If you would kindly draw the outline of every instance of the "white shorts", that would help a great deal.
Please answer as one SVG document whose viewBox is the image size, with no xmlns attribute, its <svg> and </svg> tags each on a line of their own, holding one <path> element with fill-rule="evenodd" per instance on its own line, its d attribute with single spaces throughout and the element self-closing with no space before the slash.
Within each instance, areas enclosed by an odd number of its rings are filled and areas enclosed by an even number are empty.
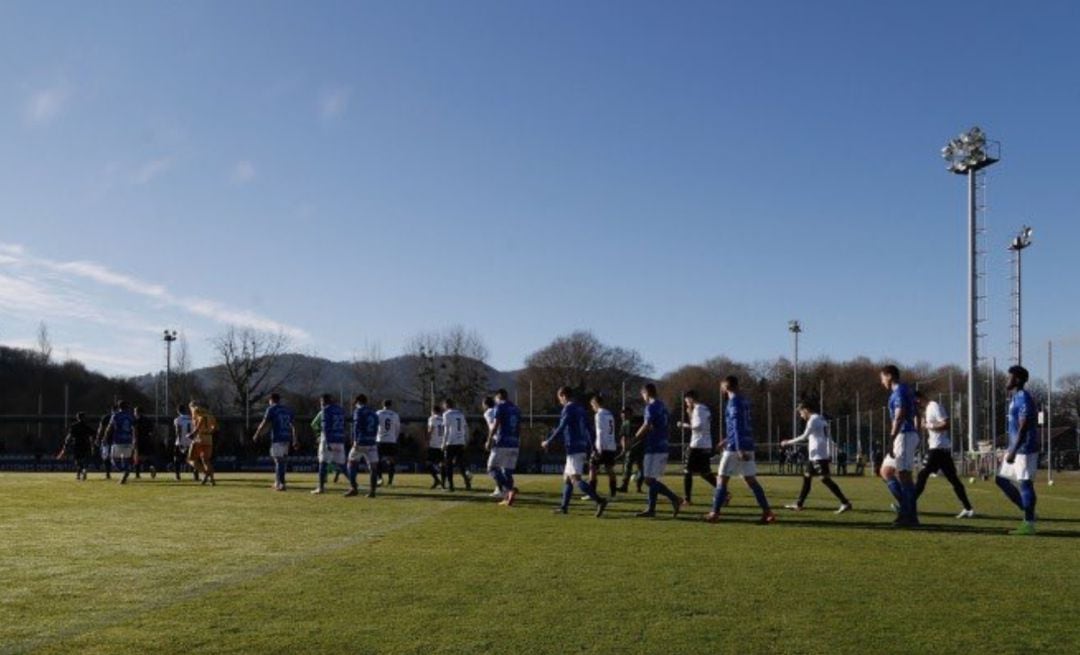
<svg viewBox="0 0 1080 655">
<path fill-rule="evenodd" d="M 133 452 L 133 446 L 129 444 L 113 444 L 110 449 L 110 459 L 128 459 L 132 458 Z"/>
<path fill-rule="evenodd" d="M 379 460 L 378 449 L 377 445 L 366 446 L 354 444 L 348 454 L 348 458 L 349 462 L 359 463 L 363 459 L 370 468 L 377 464 Z"/>
<path fill-rule="evenodd" d="M 175 446 L 181 450 L 185 454 L 190 450 L 192 443 L 193 443 L 191 439 L 184 439 L 184 440 L 176 442 Z"/>
<path fill-rule="evenodd" d="M 318 453 L 318 463 L 332 463 L 340 465 L 346 464 L 344 443 L 327 443 L 324 439 L 320 439 Z"/>
<path fill-rule="evenodd" d="M 1038 453 L 1027 454 L 1017 453 L 1013 465 L 1003 461 L 998 475 L 1018 482 L 1025 481 L 1034 481 L 1036 477 L 1038 468 L 1039 457 Z"/>
<path fill-rule="evenodd" d="M 288 457 L 290 442 L 272 442 L 270 449 L 270 456 L 274 459 Z"/>
<path fill-rule="evenodd" d="M 659 479 L 663 477 L 667 467 L 668 457 L 668 453 L 645 453 L 641 470 L 645 478 Z"/>
<path fill-rule="evenodd" d="M 587 456 L 585 453 L 579 453 L 577 454 L 568 454 L 566 457 L 566 462 L 564 470 L 564 477 L 578 476 L 582 476 L 586 474 Z"/>
<path fill-rule="evenodd" d="M 488 462 L 488 470 L 500 469 L 514 470 L 517 463 L 519 448 L 502 448 L 496 447 L 491 450 Z"/>
<path fill-rule="evenodd" d="M 742 451 L 738 452 L 725 450 L 721 457 L 718 473 L 719 476 L 728 477 L 742 476 L 743 477 L 752 477 L 756 476 L 756 463 L 754 453 L 750 451 Z M 741 456 L 745 453 L 749 456 L 749 460 L 743 460 Z"/>
<path fill-rule="evenodd" d="M 916 432 L 903 432 L 894 438 L 893 447 L 894 457 L 886 456 L 881 465 L 882 468 L 892 468 L 898 471 L 913 471 L 915 467 L 915 461 L 916 451 L 920 442 L 920 435 Z"/>
</svg>

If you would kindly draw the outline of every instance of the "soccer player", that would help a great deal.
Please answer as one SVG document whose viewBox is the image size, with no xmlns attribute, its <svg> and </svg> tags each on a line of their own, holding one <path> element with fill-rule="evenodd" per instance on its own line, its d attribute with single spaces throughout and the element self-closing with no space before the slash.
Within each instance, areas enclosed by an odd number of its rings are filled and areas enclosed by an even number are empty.
<svg viewBox="0 0 1080 655">
<path fill-rule="evenodd" d="M 489 451 L 488 463 L 487 463 L 489 474 L 495 465 L 494 462 L 495 454 L 494 450 L 490 448 L 490 436 L 495 426 L 496 408 L 496 402 L 494 397 L 488 396 L 482 400 L 483 415 L 489 434 L 488 444 L 485 449 Z M 505 498 L 506 491 L 503 487 L 499 477 L 492 476 L 497 486 L 489 496 L 501 500 Z"/>
<path fill-rule="evenodd" d="M 189 406 L 192 417 L 194 435 L 190 452 L 189 462 L 202 476 L 201 484 L 204 485 L 208 483 L 212 486 L 216 486 L 213 464 L 213 445 L 215 434 L 218 428 L 216 419 L 204 402 L 192 400 Z"/>
<path fill-rule="evenodd" d="M 427 464 L 428 470 L 433 479 L 431 489 L 435 489 L 441 486 L 445 489 L 446 485 L 444 470 L 445 458 L 444 453 L 445 431 L 444 422 L 441 412 L 433 405 L 431 415 L 428 420 L 428 437 Z"/>
<path fill-rule="evenodd" d="M 808 457 L 801 491 L 796 502 L 784 507 L 797 511 L 802 510 L 812 485 L 813 476 L 821 476 L 823 485 L 835 495 L 841 504 L 836 513 L 840 514 L 852 510 L 852 505 L 835 482 L 831 478 L 830 468 L 832 445 L 828 422 L 807 403 L 799 403 L 798 411 L 801 418 L 807 423 L 803 434 L 793 439 L 781 441 L 781 447 L 794 446 L 801 443 L 807 443 Z"/>
<path fill-rule="evenodd" d="M 272 393 L 269 397 L 269 405 L 263 418 L 253 436 L 253 442 L 258 441 L 262 435 L 269 431 L 271 433 L 270 454 L 275 466 L 275 482 L 272 488 L 276 491 L 286 491 L 286 478 L 287 460 L 290 446 L 297 449 L 299 445 L 294 424 L 294 411 L 282 404 L 279 393 Z"/>
<path fill-rule="evenodd" d="M 917 500 L 921 496 L 931 475 L 938 472 L 942 473 L 952 486 L 953 490 L 963 507 L 957 518 L 962 519 L 975 517 L 975 513 L 966 493 L 966 490 L 957 473 L 953 459 L 950 435 L 950 421 L 947 411 L 936 401 L 928 400 L 923 392 L 915 391 L 916 404 L 923 409 L 923 422 L 928 432 L 928 452 L 924 466 L 917 475 L 915 494 Z"/>
<path fill-rule="evenodd" d="M 361 461 L 365 462 L 369 470 L 369 491 L 365 496 L 373 499 L 378 485 L 379 467 L 379 450 L 377 442 L 377 436 L 379 429 L 379 418 L 376 412 L 367 406 L 368 399 L 363 393 L 355 396 L 353 415 L 353 443 L 348 455 L 347 471 L 350 488 L 344 495 L 350 497 L 359 495 L 357 478 Z"/>
<path fill-rule="evenodd" d="M 467 491 L 471 489 L 471 476 L 468 472 L 465 456 L 465 451 L 467 436 L 467 421 L 463 412 L 455 408 L 453 399 L 445 399 L 443 403 L 444 445 L 444 463 L 445 467 L 444 480 L 450 491 L 455 491 L 453 471 L 455 466 L 460 470 Z"/>
<path fill-rule="evenodd" d="M 601 517 L 607 505 L 608 500 L 598 497 L 591 485 L 582 480 L 586 467 L 586 463 L 593 440 L 587 413 L 584 407 L 574 400 L 573 390 L 565 386 L 558 390 L 557 397 L 562 407 L 560 421 L 548 438 L 541 443 L 545 452 L 555 440 L 563 439 L 566 453 L 566 462 L 564 470 L 564 484 L 561 504 L 556 513 L 567 514 L 575 484 L 591 500 L 596 504 L 595 517 Z"/>
<path fill-rule="evenodd" d="M 394 481 L 398 448 L 398 440 L 400 432 L 400 417 L 392 408 L 392 400 L 384 400 L 382 409 L 377 412 L 379 422 L 377 440 L 380 470 L 379 480 L 382 480 L 382 470 L 386 471 L 388 478 L 387 482 L 388 486 L 393 486 Z"/>
<path fill-rule="evenodd" d="M 128 405 L 126 401 L 120 401 L 117 405 L 117 409 L 112 415 L 105 434 L 106 441 L 110 446 L 110 459 L 116 464 L 118 469 L 122 474 L 119 484 L 126 484 L 130 473 L 132 456 L 137 445 L 134 430 L 134 418 L 128 410 Z"/>
<path fill-rule="evenodd" d="M 192 443 L 192 435 L 194 431 L 194 426 L 188 406 L 181 404 L 177 406 L 177 416 L 173 423 L 175 436 L 173 455 L 173 467 L 176 480 L 180 480 L 183 467 L 188 459 Z M 193 468 L 194 481 L 199 482 L 199 471 Z"/>
<path fill-rule="evenodd" d="M 510 401 L 508 392 L 504 389 L 499 389 L 495 396 L 495 413 L 486 445 L 491 452 L 489 459 L 489 473 L 501 490 L 505 490 L 505 498 L 500 504 L 512 507 L 518 493 L 513 477 L 518 457 L 520 441 L 520 411 L 515 404 Z"/>
<path fill-rule="evenodd" d="M 729 479 L 736 475 L 741 475 L 753 494 L 762 512 L 759 523 L 768 524 L 775 522 L 776 518 L 771 509 L 763 489 L 756 479 L 755 446 L 751 425 L 750 406 L 749 401 L 739 392 L 739 379 L 735 376 L 727 376 L 722 383 L 722 389 L 727 398 L 725 414 L 726 437 L 719 467 L 719 484 L 715 490 L 712 508 L 705 518 L 709 522 L 719 521 L 721 507 L 727 500 Z"/>
<path fill-rule="evenodd" d="M 135 476 L 138 480 L 144 467 L 148 469 L 152 479 L 156 478 L 157 466 L 155 427 L 153 420 L 145 414 L 140 406 L 134 406 L 134 425 L 137 447 L 133 460 Z"/>
<path fill-rule="evenodd" d="M 621 411 L 620 441 L 622 450 L 624 454 L 624 475 L 622 484 L 617 491 L 628 494 L 629 482 L 632 477 L 635 481 L 637 493 L 642 493 L 642 487 L 644 480 L 643 469 L 645 450 L 645 440 L 636 436 L 636 431 L 633 425 L 633 411 L 628 407 L 623 407 Z"/>
<path fill-rule="evenodd" d="M 57 455 L 57 459 L 63 459 L 66 454 L 70 453 L 76 468 L 76 480 L 86 481 L 87 477 L 87 466 L 94 449 L 95 429 L 86 422 L 86 415 L 82 412 L 78 412 L 75 420 L 70 426 L 60 453 Z"/>
<path fill-rule="evenodd" d="M 1029 373 L 1023 366 L 1013 366 L 1008 371 L 1007 388 L 1012 394 L 1008 408 L 1008 423 L 1009 444 L 1000 470 L 995 479 L 996 483 L 1010 501 L 1024 512 L 1024 520 L 1020 527 L 1009 534 L 1021 536 L 1035 535 L 1036 495 L 1034 483 L 1038 467 L 1040 445 L 1036 403 L 1025 387 L 1029 379 Z M 1014 482 L 1019 483 L 1019 490 Z"/>
<path fill-rule="evenodd" d="M 590 404 L 595 414 L 595 437 L 594 451 L 589 470 L 589 484 L 594 494 L 596 494 L 598 477 L 601 466 L 605 471 L 609 480 L 609 497 L 614 498 L 618 490 L 617 477 L 615 471 L 615 463 L 617 448 L 615 436 L 615 419 L 613 414 L 604 407 L 604 398 L 599 394 L 593 394 L 590 399 Z"/>
<path fill-rule="evenodd" d="M 882 463 L 880 474 L 897 503 L 899 509 L 897 518 L 894 524 L 898 527 L 915 527 L 919 525 L 915 487 L 912 475 L 915 461 L 915 452 L 921 441 L 915 427 L 916 411 L 914 396 L 909 387 L 901 381 L 899 369 L 893 365 L 886 365 L 880 371 L 881 385 L 891 392 L 888 404 L 891 420 L 890 434 L 892 441 L 887 454 Z"/>
<path fill-rule="evenodd" d="M 667 409 L 658 397 L 656 386 L 650 382 L 641 388 L 641 395 L 645 402 L 644 421 L 635 436 L 645 441 L 645 452 L 642 469 L 648 491 L 647 508 L 635 516 L 640 517 L 655 517 L 658 498 L 661 494 L 673 504 L 673 518 L 678 516 L 683 500 L 676 495 L 659 479 L 663 477 L 666 468 L 669 454 L 668 436 L 669 420 Z"/>
<path fill-rule="evenodd" d="M 708 407 L 699 401 L 696 391 L 690 390 L 684 394 L 684 401 L 690 420 L 689 424 L 681 422 L 677 423 L 680 429 L 690 428 L 691 432 L 690 447 L 684 471 L 684 497 L 686 505 L 691 504 L 691 499 L 694 475 L 699 475 L 714 489 L 717 484 L 717 477 L 711 470 L 711 459 L 714 453 L 714 448 L 711 435 L 711 413 Z"/>
<path fill-rule="evenodd" d="M 111 479 L 112 464 L 111 453 L 111 447 L 106 436 L 107 428 L 111 422 L 112 416 L 117 410 L 115 403 L 105 414 L 103 414 L 99 420 L 97 434 L 97 443 L 100 459 L 106 475 L 106 479 Z"/>
<path fill-rule="evenodd" d="M 318 480 L 317 487 L 310 492 L 314 495 L 324 494 L 325 490 L 330 463 L 338 467 L 344 466 L 346 461 L 345 446 L 345 417 L 344 410 L 335 402 L 331 394 L 323 394 L 320 398 L 320 410 L 311 422 L 312 431 L 319 435 L 318 452 Z"/>
</svg>

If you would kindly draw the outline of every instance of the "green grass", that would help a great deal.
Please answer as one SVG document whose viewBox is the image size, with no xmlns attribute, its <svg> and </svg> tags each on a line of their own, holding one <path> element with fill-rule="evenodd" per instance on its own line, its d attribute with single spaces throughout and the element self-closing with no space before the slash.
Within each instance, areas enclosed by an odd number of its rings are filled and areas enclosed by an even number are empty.
<svg viewBox="0 0 1080 655">
<path fill-rule="evenodd" d="M 989 481 L 968 486 L 980 518 L 963 522 L 952 519 L 958 507 L 945 481 L 932 479 L 922 504 L 926 529 L 894 532 L 884 485 L 868 478 L 839 478 L 857 509 L 837 518 L 832 497 L 816 485 L 806 512 L 784 513 L 776 526 L 756 526 L 752 497 L 741 483 L 733 485 L 734 501 L 723 524 L 712 526 L 698 521 L 709 494 L 697 480 L 697 507 L 683 519 L 635 520 L 641 496 L 620 498 L 600 521 L 576 497 L 571 516 L 555 516 L 557 477 L 522 477 L 523 502 L 512 510 L 495 506 L 480 493 L 428 492 L 427 477 L 399 476 L 398 486 L 376 499 L 309 496 L 311 477 L 293 476 L 289 494 L 272 493 L 269 476 L 225 475 L 216 489 L 148 479 L 122 487 L 93 475 L 85 484 L 61 474 L 0 474 L 0 652 L 85 653 L 609 653 L 1076 652 L 1080 634 L 1080 477 L 1062 475 L 1052 489 L 1039 482 L 1040 535 L 1032 538 L 1007 537 L 1019 516 Z M 775 506 L 791 501 L 798 478 L 762 478 Z"/>
</svg>

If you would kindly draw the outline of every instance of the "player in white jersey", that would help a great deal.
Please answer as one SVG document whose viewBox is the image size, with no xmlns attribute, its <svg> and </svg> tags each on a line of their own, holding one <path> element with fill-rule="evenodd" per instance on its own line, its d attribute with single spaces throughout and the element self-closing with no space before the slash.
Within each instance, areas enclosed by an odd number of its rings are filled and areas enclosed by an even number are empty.
<svg viewBox="0 0 1080 655">
<path fill-rule="evenodd" d="M 615 464 L 618 447 L 616 442 L 615 427 L 615 418 L 612 412 L 604 407 L 604 400 L 601 394 L 593 394 L 590 399 L 590 405 L 595 414 L 595 440 L 589 472 L 589 484 L 594 494 L 596 494 L 598 476 L 601 466 L 605 471 L 609 480 L 609 498 L 615 498 L 618 488 L 617 477 L 615 471 Z"/>
<path fill-rule="evenodd" d="M 445 438 L 444 420 L 438 408 L 433 406 L 431 415 L 428 420 L 427 428 L 428 438 L 427 464 L 428 470 L 433 479 L 431 489 L 435 489 L 441 486 L 445 488 L 446 484 L 444 468 L 445 460 L 444 454 Z"/>
<path fill-rule="evenodd" d="M 484 419 L 489 433 L 494 429 L 496 417 L 495 400 L 493 397 L 485 397 L 482 402 Z M 491 497 L 501 499 L 505 497 L 506 490 L 503 489 L 500 483 L 496 481 L 496 488 L 490 495 Z M 494 466 L 496 454 L 492 449 L 489 454 L 488 465 L 489 470 Z"/>
<path fill-rule="evenodd" d="M 378 424 L 378 431 L 376 439 L 378 449 L 380 474 L 379 479 L 381 485 L 383 472 L 387 473 L 387 486 L 393 485 L 396 468 L 396 459 L 398 451 L 398 440 L 400 432 L 400 417 L 392 408 L 392 400 L 384 400 L 382 409 L 377 412 Z"/>
<path fill-rule="evenodd" d="M 173 463 L 174 473 L 177 480 L 181 480 L 181 473 L 188 459 L 188 455 L 192 444 L 192 434 L 194 430 L 194 425 L 187 405 L 182 404 L 177 407 L 177 416 L 174 422 L 174 429 L 175 437 L 173 445 Z M 198 471 L 192 469 L 195 481 L 199 481 Z"/>
<path fill-rule="evenodd" d="M 950 423 L 948 413 L 940 403 L 930 400 L 920 391 L 915 391 L 916 404 L 924 410 L 922 423 L 928 434 L 928 451 L 923 467 L 917 476 L 915 493 L 917 500 L 924 491 L 928 478 L 935 473 L 941 473 L 949 482 L 963 507 L 957 518 L 962 519 L 974 517 L 975 513 L 966 493 L 965 488 L 957 473 L 953 459 L 950 435 Z"/>
<path fill-rule="evenodd" d="M 807 403 L 800 403 L 798 410 L 800 417 L 807 423 L 803 434 L 793 439 L 782 441 L 780 445 L 784 448 L 807 442 L 808 456 L 801 492 L 796 503 L 784 506 L 789 509 L 801 512 L 812 485 L 813 476 L 820 475 L 823 483 L 842 503 L 836 513 L 840 514 L 851 510 L 852 506 L 839 487 L 831 478 L 830 465 L 833 446 L 829 430 L 828 422 Z"/>
<path fill-rule="evenodd" d="M 471 490 L 471 476 L 468 472 L 465 456 L 465 451 L 467 440 L 467 422 L 464 413 L 456 408 L 452 399 L 444 399 L 443 404 L 444 444 L 444 486 L 448 486 L 450 491 L 455 491 L 454 478 L 454 467 L 458 468 L 464 480 L 466 491 Z"/>
<path fill-rule="evenodd" d="M 690 506 L 694 475 L 699 475 L 715 489 L 718 479 L 711 469 L 711 459 L 715 453 L 715 449 L 711 433 L 711 412 L 707 406 L 699 401 L 697 393 L 691 389 L 684 394 L 684 403 L 690 419 L 690 423 L 678 422 L 678 428 L 691 430 L 691 440 L 684 468 L 684 505 Z"/>
</svg>

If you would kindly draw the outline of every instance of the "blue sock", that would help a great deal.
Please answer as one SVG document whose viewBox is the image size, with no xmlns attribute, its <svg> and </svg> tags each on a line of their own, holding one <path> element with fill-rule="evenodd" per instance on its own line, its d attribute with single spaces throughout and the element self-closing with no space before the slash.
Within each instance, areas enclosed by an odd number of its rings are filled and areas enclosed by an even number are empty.
<svg viewBox="0 0 1080 655">
<path fill-rule="evenodd" d="M 350 485 L 353 490 L 357 489 L 357 478 L 358 470 L 357 463 L 350 461 L 347 465 L 347 474 Z"/>
<path fill-rule="evenodd" d="M 279 485 L 285 485 L 285 464 L 283 460 L 279 458 L 280 459 L 275 460 L 275 472 L 276 480 Z"/>
<path fill-rule="evenodd" d="M 318 481 L 319 487 L 324 487 L 326 483 L 328 472 L 328 463 L 324 462 L 320 462 L 318 466 Z"/>
<path fill-rule="evenodd" d="M 1000 476 L 996 476 L 995 481 L 997 485 L 1004 493 L 1009 500 L 1020 509 L 1024 511 L 1024 504 L 1020 493 L 1012 482 L 1007 478 Z"/>
<path fill-rule="evenodd" d="M 1033 481 L 1029 480 L 1020 481 L 1020 495 L 1022 502 L 1022 507 L 1025 517 L 1025 521 L 1033 523 L 1036 519 L 1035 513 L 1036 501 L 1036 493 Z"/>
<path fill-rule="evenodd" d="M 515 489 L 513 475 L 514 471 L 513 469 L 503 469 L 503 474 L 507 492 Z"/>
<path fill-rule="evenodd" d="M 725 498 L 727 494 L 727 486 L 726 482 L 720 482 L 715 490 L 711 511 L 715 514 L 719 514 Z"/>
<path fill-rule="evenodd" d="M 658 491 L 656 487 L 656 480 L 651 482 L 647 482 L 648 490 L 647 499 L 648 497 L 647 511 L 651 512 L 655 511 L 658 498 Z"/>
<path fill-rule="evenodd" d="M 567 510 L 569 506 L 572 497 L 573 489 L 572 483 L 569 481 L 565 481 L 562 493 L 562 500 L 561 507 L 563 510 Z"/>
<path fill-rule="evenodd" d="M 901 484 L 901 490 L 904 501 L 903 508 L 909 518 L 917 518 L 917 510 L 916 489 L 913 482 L 902 483 Z"/>
<path fill-rule="evenodd" d="M 497 487 L 500 491 L 505 489 L 505 481 L 501 472 L 498 468 L 489 470 L 489 474 L 495 482 Z"/>
<path fill-rule="evenodd" d="M 601 500 L 595 491 L 594 486 L 584 480 L 579 480 L 577 483 L 579 489 L 595 503 L 600 503 Z"/>
<path fill-rule="evenodd" d="M 748 485 L 752 491 L 757 501 L 763 512 L 767 512 L 770 511 L 770 507 L 763 489 L 759 482 L 755 480 Z"/>
<path fill-rule="evenodd" d="M 378 472 L 377 467 L 371 467 L 369 478 L 370 493 L 374 494 L 376 489 L 378 485 L 379 476 Z"/>
<path fill-rule="evenodd" d="M 678 503 L 681 499 L 663 483 L 659 480 L 654 480 L 654 488 L 659 495 L 662 495 L 673 503 Z"/>
<path fill-rule="evenodd" d="M 897 478 L 893 478 L 886 481 L 886 486 L 896 501 L 903 512 L 904 506 L 903 490 L 900 482 Z"/>
</svg>

